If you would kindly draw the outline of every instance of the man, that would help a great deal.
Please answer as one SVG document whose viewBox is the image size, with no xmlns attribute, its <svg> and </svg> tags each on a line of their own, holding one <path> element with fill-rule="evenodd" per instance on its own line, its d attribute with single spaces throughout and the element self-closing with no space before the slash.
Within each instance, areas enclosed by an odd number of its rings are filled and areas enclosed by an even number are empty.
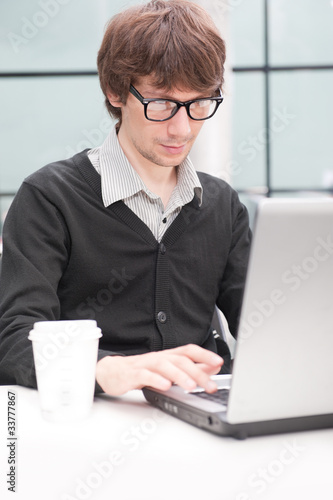
<svg viewBox="0 0 333 500">
<path fill-rule="evenodd" d="M 102 331 L 96 374 L 97 388 L 114 396 L 147 385 L 163 390 L 175 383 L 189 390 L 200 384 L 210 393 L 217 389 L 210 375 L 220 371 L 223 361 L 216 353 L 217 348 L 210 325 L 216 303 L 224 313 L 232 333 L 236 333 L 250 241 L 247 212 L 235 192 L 225 182 L 205 174 L 197 174 L 187 156 L 205 120 L 211 118 L 221 103 L 225 54 L 224 43 L 208 14 L 196 4 L 182 0 L 154 0 L 146 5 L 131 8 L 113 18 L 107 28 L 98 57 L 98 68 L 101 85 L 110 114 L 118 119 L 117 125 L 101 147 L 80 153 L 72 158 L 49 165 L 27 178 L 19 190 L 6 219 L 1 284 L 1 307 L 0 376 L 3 383 L 15 383 L 35 387 L 36 381 L 31 346 L 27 336 L 35 321 L 46 320 L 94 318 Z"/>
</svg>

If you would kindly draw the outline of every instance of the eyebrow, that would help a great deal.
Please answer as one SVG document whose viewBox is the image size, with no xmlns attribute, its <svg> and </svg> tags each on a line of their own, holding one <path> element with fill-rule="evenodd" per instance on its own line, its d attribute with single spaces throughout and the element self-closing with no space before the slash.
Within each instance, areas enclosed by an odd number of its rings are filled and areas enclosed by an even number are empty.
<svg viewBox="0 0 333 500">
<path fill-rule="evenodd" d="M 159 92 L 157 88 L 153 90 L 145 90 L 139 93 L 145 98 L 149 98 L 162 100 L 166 99 L 174 101 L 178 101 L 180 100 L 172 96 L 168 95 L 168 93 L 162 95 L 156 95 L 156 92 Z M 187 100 L 194 100 L 209 97 L 211 97 L 206 94 L 203 94 L 203 93 L 198 96 L 194 98 Z M 211 92 L 214 93 L 214 92 L 215 91 Z M 146 96 L 150 95 L 149 96 L 149 97 Z"/>
</svg>

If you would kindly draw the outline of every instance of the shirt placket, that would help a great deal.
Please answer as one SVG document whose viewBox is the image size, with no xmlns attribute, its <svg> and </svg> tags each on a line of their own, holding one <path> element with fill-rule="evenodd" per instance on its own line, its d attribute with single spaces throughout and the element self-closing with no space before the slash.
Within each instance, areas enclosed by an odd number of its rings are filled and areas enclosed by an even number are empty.
<svg viewBox="0 0 333 500">
<path fill-rule="evenodd" d="M 172 195 L 166 208 L 161 217 L 159 226 L 158 241 L 161 241 L 165 232 L 172 223 L 179 213 L 183 204 L 178 192 L 178 189 L 176 188 Z"/>
</svg>

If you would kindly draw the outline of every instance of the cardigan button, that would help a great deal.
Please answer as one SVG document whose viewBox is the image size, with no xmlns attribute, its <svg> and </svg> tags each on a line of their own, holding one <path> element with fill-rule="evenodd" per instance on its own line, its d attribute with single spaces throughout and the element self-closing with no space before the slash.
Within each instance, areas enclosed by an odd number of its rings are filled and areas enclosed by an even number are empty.
<svg viewBox="0 0 333 500">
<path fill-rule="evenodd" d="M 166 252 L 166 245 L 165 247 L 164 243 L 160 243 L 160 251 L 163 256 Z"/>
<path fill-rule="evenodd" d="M 161 311 L 157 314 L 157 318 L 159 322 L 163 324 L 164 323 L 167 321 L 167 316 L 165 312 Z"/>
</svg>

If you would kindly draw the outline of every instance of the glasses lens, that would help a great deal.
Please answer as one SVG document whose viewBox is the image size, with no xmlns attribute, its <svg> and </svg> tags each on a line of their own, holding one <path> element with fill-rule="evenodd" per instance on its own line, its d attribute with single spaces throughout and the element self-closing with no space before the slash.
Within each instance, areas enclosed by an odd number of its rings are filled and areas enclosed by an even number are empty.
<svg viewBox="0 0 333 500">
<path fill-rule="evenodd" d="M 213 100 L 208 99 L 206 100 L 199 100 L 195 101 L 190 105 L 189 109 L 190 115 L 192 119 L 201 120 L 206 119 L 213 115 L 215 111 L 217 106 L 217 102 Z"/>
<path fill-rule="evenodd" d="M 171 101 L 161 100 L 155 100 L 157 101 L 152 101 L 148 103 L 147 108 L 147 115 L 148 119 L 160 121 L 161 120 L 165 120 L 171 117 L 174 113 L 177 107 L 176 103 Z"/>
</svg>

